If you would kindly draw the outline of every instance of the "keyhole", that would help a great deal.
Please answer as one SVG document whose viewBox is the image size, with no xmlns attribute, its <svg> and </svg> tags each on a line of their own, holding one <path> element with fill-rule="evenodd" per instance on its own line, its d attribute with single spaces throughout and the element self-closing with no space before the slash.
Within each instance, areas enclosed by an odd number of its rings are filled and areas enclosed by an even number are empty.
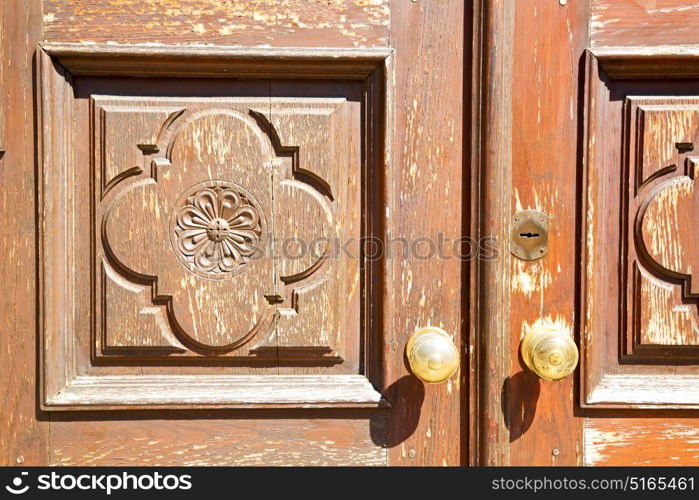
<svg viewBox="0 0 699 500">
<path fill-rule="evenodd" d="M 538 233 L 533 233 L 529 232 L 527 233 L 520 233 L 520 237 L 531 239 L 532 238 L 537 238 L 541 235 Z"/>
</svg>

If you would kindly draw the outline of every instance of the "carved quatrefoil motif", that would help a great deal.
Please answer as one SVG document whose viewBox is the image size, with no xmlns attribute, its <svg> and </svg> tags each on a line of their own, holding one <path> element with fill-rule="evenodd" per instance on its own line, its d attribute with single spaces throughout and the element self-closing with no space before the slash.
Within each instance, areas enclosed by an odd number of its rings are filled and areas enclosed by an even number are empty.
<svg viewBox="0 0 699 500">
<path fill-rule="evenodd" d="M 264 222 L 262 211 L 254 197 L 240 186 L 226 181 L 210 181 L 195 186 L 186 192 L 176 204 L 182 206 L 173 213 L 172 221 L 173 233 L 172 243 L 174 252 L 187 269 L 201 276 L 216 279 L 230 278 L 244 270 L 247 260 L 264 251 L 261 245 Z"/>
<path fill-rule="evenodd" d="M 240 104 L 240 109 L 203 109 L 183 112 L 160 132 L 156 145 L 144 149 L 146 163 L 151 165 L 150 175 L 145 171 L 115 185 L 103 202 L 102 242 L 110 265 L 132 284 L 152 286 L 152 298 L 143 307 L 164 306 L 170 328 L 180 342 L 193 349 L 229 351 L 239 347 L 261 332 L 270 332 L 278 308 L 295 312 L 293 299 L 294 289 L 324 278 L 327 247 L 313 256 L 307 256 L 291 265 L 281 258 L 278 262 L 263 248 L 276 230 L 280 238 L 290 234 L 306 240 L 329 237 L 333 227 L 333 218 L 327 200 L 314 187 L 295 177 L 290 158 L 279 158 L 271 138 L 248 107 Z M 290 279 L 285 276 L 286 265 L 294 273 Z"/>
</svg>

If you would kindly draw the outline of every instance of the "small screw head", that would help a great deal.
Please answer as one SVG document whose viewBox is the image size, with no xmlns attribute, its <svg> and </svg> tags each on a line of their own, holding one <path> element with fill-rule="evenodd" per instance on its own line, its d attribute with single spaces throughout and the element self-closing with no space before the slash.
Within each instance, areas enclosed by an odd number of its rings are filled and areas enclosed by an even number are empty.
<svg viewBox="0 0 699 500">
<path fill-rule="evenodd" d="M 554 448 L 552 451 L 552 455 L 555 456 L 559 456 L 560 454 L 560 452 L 558 448 Z"/>
<path fill-rule="evenodd" d="M 416 450 L 413 448 L 411 448 L 408 453 L 408 456 L 412 459 L 414 459 L 416 456 Z"/>
<path fill-rule="evenodd" d="M 21 455 L 19 455 L 18 457 L 17 455 L 16 462 L 18 464 L 22 464 L 24 462 L 25 458 Z"/>
</svg>

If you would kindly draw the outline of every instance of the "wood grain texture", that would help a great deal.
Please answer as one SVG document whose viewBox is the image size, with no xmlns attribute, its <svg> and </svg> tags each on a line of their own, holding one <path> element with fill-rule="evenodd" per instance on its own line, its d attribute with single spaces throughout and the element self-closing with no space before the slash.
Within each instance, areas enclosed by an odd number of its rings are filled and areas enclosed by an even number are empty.
<svg viewBox="0 0 699 500">
<path fill-rule="evenodd" d="M 592 53 L 587 58 L 585 101 L 585 148 L 583 189 L 583 256 L 581 304 L 581 405 L 602 408 L 697 408 L 697 392 L 691 388 L 699 375 L 695 362 L 698 354 L 696 346 L 699 303 L 691 276 L 695 265 L 697 233 L 693 227 L 697 200 L 694 194 L 694 142 L 698 130 L 694 115 L 695 99 L 694 79 L 687 77 L 687 69 L 699 63 L 699 58 L 667 53 L 645 57 L 637 53 L 604 51 L 598 60 Z M 658 67 L 664 68 L 663 77 L 658 76 Z"/>
<path fill-rule="evenodd" d="M 635 177 L 639 202 L 631 204 L 630 218 L 637 213 L 634 240 L 629 242 L 629 247 L 635 247 L 638 260 L 631 269 L 635 296 L 634 309 L 634 347 L 656 346 L 660 347 L 673 346 L 680 348 L 699 344 L 699 281 L 693 274 L 699 267 L 699 232 L 692 230 L 699 207 L 699 197 L 695 188 L 696 164 L 699 159 L 693 151 L 699 129 L 697 103 L 693 98 L 670 98 L 655 97 L 647 99 L 629 98 L 632 116 L 635 110 L 643 136 L 631 138 L 641 147 L 634 156 L 632 143 L 630 157 L 638 159 L 629 175 Z M 690 355 L 692 349 L 685 349 L 675 354 Z M 665 358 L 674 356 L 666 352 Z"/>
<path fill-rule="evenodd" d="M 437 243 L 440 234 L 452 242 L 462 236 L 463 165 L 462 160 L 462 112 L 464 3 L 450 0 L 443 2 L 391 2 L 391 44 L 396 50 L 395 169 L 387 180 L 389 197 L 386 219 L 389 238 L 406 237 L 410 241 L 426 237 Z M 467 416 L 464 397 L 467 377 L 465 370 L 443 385 L 425 385 L 410 376 L 405 364 L 404 351 L 407 340 L 416 329 L 429 325 L 439 326 L 451 334 L 456 345 L 461 346 L 462 315 L 465 305 L 461 285 L 461 262 L 457 259 L 430 259 L 403 258 L 395 252 L 387 264 L 387 289 L 392 305 L 384 310 L 386 338 L 384 379 L 388 397 L 393 406 L 387 423 L 391 465 L 459 465 L 466 455 L 461 430 Z"/>
<path fill-rule="evenodd" d="M 287 408 L 378 407 L 384 405 L 382 397 L 363 375 L 213 375 L 166 375 L 77 376 L 45 403 L 51 410 L 169 408 L 203 408 L 207 407 L 230 408 Z"/>
<path fill-rule="evenodd" d="M 186 380 L 174 385 L 156 379 L 165 389 L 153 404 L 159 407 L 262 405 L 253 377 L 276 373 L 296 374 L 303 401 L 291 402 L 294 382 L 278 385 L 280 406 L 313 406 L 311 392 L 326 401 L 319 406 L 376 406 L 382 399 L 362 374 L 362 356 L 378 358 L 377 351 L 364 352 L 367 335 L 379 335 L 363 324 L 360 315 L 360 255 L 329 257 L 329 245 L 363 237 L 361 223 L 375 207 L 365 205 L 360 179 L 372 184 L 379 165 L 390 165 L 390 137 L 382 122 L 390 89 L 385 64 L 392 51 L 345 51 L 320 53 L 261 51 L 228 53 L 218 50 L 156 51 L 188 74 L 175 55 L 182 53 L 205 73 L 218 75 L 219 79 L 163 79 L 159 69 L 147 80 L 131 79 L 132 75 L 143 76 L 153 55 L 141 49 L 45 45 L 40 51 L 39 90 L 42 130 L 41 209 L 42 227 L 45 408 L 148 407 L 143 395 L 150 382 L 131 379 L 137 375 L 183 375 L 184 360 L 192 361 Z M 256 71 L 261 63 L 272 80 L 238 80 L 217 64 L 235 61 L 237 69 Z M 286 81 L 290 67 L 314 67 L 316 80 Z M 300 241 L 309 247 L 315 240 L 325 242 L 321 253 L 309 248 L 299 258 L 286 243 Z M 331 395 L 334 374 L 358 374 L 363 387 L 336 379 L 337 398 Z M 102 71 L 126 56 L 131 66 L 118 66 L 122 73 L 105 77 Z M 228 392 L 230 374 L 250 375 L 253 379 L 235 380 L 239 390 Z M 100 376 L 113 391 L 105 399 L 98 389 Z M 213 379 L 199 384 L 204 376 L 222 377 L 218 396 Z M 72 123 L 76 129 L 92 129 L 92 134 L 74 134 L 65 125 Z M 303 378 L 302 373 L 326 373 L 330 378 Z M 363 96 L 378 82 L 381 86 L 368 97 Z M 274 384 L 275 379 L 261 378 L 259 384 Z M 376 302 L 377 296 L 363 296 L 368 303 Z M 80 76 L 71 74 L 76 63 Z M 93 211 L 80 208 L 94 203 Z M 91 331 L 93 335 L 67 333 Z"/>
<path fill-rule="evenodd" d="M 48 424 L 37 410 L 36 399 L 37 348 L 36 271 L 36 223 L 34 117 L 34 103 L 32 77 L 34 47 L 41 37 L 41 2 L 8 0 L 0 4 L 0 50 L 2 54 L 0 65 L 0 107 L 2 107 L 0 133 L 0 177 L 0 209 L 6 216 L 0 236 L 0 252 L 13 264 L 0 266 L 3 289 L 0 299 L 0 315 L 2 319 L 2 340 L 0 348 L 0 397 L 3 406 L 0 430 L 0 465 L 44 465 L 47 460 Z"/>
<path fill-rule="evenodd" d="M 695 44 L 699 41 L 694 35 L 693 27 L 699 20 L 699 3 L 689 0 L 595 0 L 591 2 L 590 33 L 592 48 L 600 48 L 604 46 L 661 46 Z"/>
<path fill-rule="evenodd" d="M 45 39 L 53 41 L 187 44 L 301 47 L 363 47 L 388 45 L 389 17 L 388 0 L 339 0 L 325 1 L 289 0 L 133 0 L 114 2 L 107 0 L 44 0 L 44 13 Z"/>
<path fill-rule="evenodd" d="M 272 256 L 264 252 L 268 239 L 273 237 L 272 174 L 276 157 L 268 138 L 248 112 L 257 106 L 268 107 L 268 99 L 261 102 L 241 100 L 231 102 L 215 101 L 200 108 L 180 102 L 186 110 L 158 144 L 161 153 L 150 155 L 141 160 L 144 172 L 116 185 L 111 196 L 102 200 L 97 208 L 96 223 L 107 258 L 98 249 L 98 258 L 103 258 L 120 271 L 126 281 L 138 284 L 145 277 L 153 289 L 152 308 L 166 303 L 173 337 L 179 335 L 180 340 L 199 352 L 227 352 L 254 347 L 271 335 L 274 308 L 265 297 L 276 294 Z M 121 318 L 114 315 L 104 328 L 119 328 Z M 126 314 L 140 315 L 140 308 Z M 138 347 L 138 339 L 134 338 L 131 347 Z M 145 165 L 157 165 L 152 172 Z"/>
<path fill-rule="evenodd" d="M 464 37 L 465 41 L 464 68 L 466 76 L 464 82 L 463 97 L 464 114 L 463 118 L 464 160 L 471 167 L 465 170 L 466 186 L 464 192 L 464 201 L 463 206 L 465 231 L 478 238 L 482 233 L 480 215 L 482 208 L 481 190 L 482 158 L 481 139 L 483 131 L 483 89 L 488 86 L 484 80 L 483 27 L 483 2 L 472 2 L 465 5 Z M 468 407 L 468 418 L 463 420 L 468 444 L 467 465 L 475 465 L 479 464 L 481 451 L 480 436 L 481 413 L 479 396 L 481 380 L 481 345 L 479 332 L 482 319 L 480 313 L 480 286 L 483 267 L 476 262 L 471 265 L 462 267 L 462 284 L 466 294 L 469 298 L 469 307 L 464 309 L 463 340 L 468 349 L 463 370 L 468 370 L 467 394 L 464 399 Z"/>
<path fill-rule="evenodd" d="M 586 418 L 584 426 L 584 465 L 589 466 L 695 466 L 699 464 L 699 420 L 692 418 Z"/>
<path fill-rule="evenodd" d="M 5 151 L 5 117 L 6 109 L 8 106 L 8 102 L 6 96 L 5 86 L 8 72 L 4 70 L 0 75 L 0 88 L 3 92 L 0 92 L 0 161 Z M 5 13 L 5 2 L 0 7 L 0 47 L 6 47 L 7 45 L 5 31 L 7 31 Z"/>
<path fill-rule="evenodd" d="M 280 359 L 293 354 L 295 350 L 307 351 L 311 360 L 314 353 L 341 363 L 345 372 L 357 372 L 361 347 L 360 297 L 361 287 L 360 259 L 357 245 L 353 245 L 353 256 L 338 252 L 334 242 L 358 241 L 361 236 L 362 207 L 361 184 L 362 147 L 361 134 L 361 86 L 345 87 L 334 84 L 316 85 L 313 89 L 301 82 L 272 82 L 269 121 L 285 150 L 297 149 L 297 157 L 283 169 L 276 172 L 274 181 L 275 215 L 275 229 L 278 241 L 292 242 L 280 250 L 284 257 L 278 261 L 277 274 L 281 282 L 277 292 L 285 301 L 278 315 L 276 332 L 278 355 Z M 280 97 L 288 94 L 298 95 L 295 99 Z M 341 89 L 347 90 L 345 97 L 340 97 Z M 308 371 L 317 371 L 316 367 L 310 366 Z M 292 243 L 303 241 L 298 247 Z M 293 367 L 281 371 L 292 372 Z"/>
<path fill-rule="evenodd" d="M 477 346 L 479 375 L 478 390 L 478 464 L 486 466 L 509 464 L 509 443 L 506 412 L 507 394 L 501 389 L 509 374 L 510 341 L 509 333 L 509 274 L 504 257 L 503 242 L 507 241 L 510 230 L 506 222 L 510 217 L 510 206 L 512 147 L 511 129 L 512 124 L 512 55 L 514 24 L 514 3 L 505 1 L 493 0 L 482 2 L 483 22 L 483 70 L 482 81 L 483 103 L 481 133 L 482 148 L 480 184 L 480 211 L 478 225 L 478 237 L 494 237 L 499 248 L 497 258 L 482 261 L 474 268 L 480 271 L 477 293 L 478 301 L 478 321 L 472 342 Z"/>
<path fill-rule="evenodd" d="M 170 46 L 161 44 L 147 45 L 94 44 L 47 42 L 42 42 L 40 46 L 74 75 L 104 76 L 163 77 L 181 77 L 185 72 L 188 77 L 210 77 L 273 78 L 284 76 L 291 78 L 308 77 L 312 78 L 358 80 L 365 81 L 392 53 L 392 49 L 383 47 L 357 49 L 347 48 L 261 48 L 206 46 Z"/>
<path fill-rule="evenodd" d="M 575 230 L 577 186 L 574 172 L 578 157 L 577 131 L 579 117 L 578 91 L 580 56 L 587 43 L 588 8 L 585 2 L 574 1 L 562 6 L 557 1 L 516 2 L 512 81 L 512 177 L 511 206 L 513 211 L 535 209 L 549 215 L 549 250 L 545 258 L 525 263 L 503 250 L 503 259 L 509 260 L 510 284 L 510 376 L 501 389 L 507 394 L 507 405 L 510 447 L 509 464 L 514 465 L 577 465 L 581 460 L 579 445 L 580 427 L 574 415 L 574 376 L 554 383 L 540 380 L 525 368 L 519 354 L 521 339 L 530 326 L 550 326 L 573 336 L 575 320 Z"/>
<path fill-rule="evenodd" d="M 247 413 L 245 418 L 231 414 L 196 414 L 176 417 L 160 414 L 141 416 L 134 414 L 118 420 L 103 415 L 99 420 L 85 419 L 73 419 L 57 416 L 52 424 L 53 436 L 50 459 L 51 465 L 64 466 L 172 466 L 195 465 L 220 466 L 386 466 L 387 452 L 384 446 L 385 432 L 385 416 L 383 412 L 338 414 L 334 413 L 271 414 L 259 413 Z"/>
</svg>

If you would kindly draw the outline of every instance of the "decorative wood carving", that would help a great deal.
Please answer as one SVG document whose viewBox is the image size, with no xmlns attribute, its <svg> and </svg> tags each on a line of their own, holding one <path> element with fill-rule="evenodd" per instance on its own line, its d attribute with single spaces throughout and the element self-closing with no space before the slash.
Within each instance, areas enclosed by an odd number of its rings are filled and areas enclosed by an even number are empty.
<svg viewBox="0 0 699 500">
<path fill-rule="evenodd" d="M 694 389 L 699 381 L 699 264 L 699 233 L 695 220 L 699 209 L 699 196 L 694 194 L 699 130 L 699 103 L 692 84 L 686 77 L 699 61 L 698 54 L 685 67 L 686 54 L 681 57 L 616 53 L 588 54 L 586 105 L 586 152 L 585 163 L 582 298 L 583 324 L 582 404 L 593 407 L 699 407 L 699 396 Z M 659 66 L 667 72 L 658 80 Z"/>
<path fill-rule="evenodd" d="M 390 141 L 386 129 L 374 126 L 387 111 L 389 51 L 283 51 L 149 50 L 72 45 L 46 46 L 39 50 L 40 97 L 43 137 L 42 206 L 44 407 L 65 409 L 129 407 L 376 406 L 382 399 L 363 373 L 367 345 L 373 345 L 368 327 L 379 290 L 367 294 L 360 288 L 373 280 L 374 265 L 362 266 L 358 257 L 331 256 L 331 243 L 375 235 L 374 213 L 381 214 L 380 199 L 362 194 L 382 163 L 390 161 Z M 166 60 L 177 80 L 129 79 L 133 76 L 169 76 L 157 62 Z M 161 387 L 157 403 L 143 400 L 144 388 Z M 314 91 L 309 93 L 306 82 L 282 80 L 286 76 L 312 78 Z M 75 133 L 87 124 L 93 132 L 87 135 Z M 241 80 L 237 76 L 260 76 L 261 81 Z M 262 386 L 270 388 L 270 398 L 259 392 Z M 188 376 L 176 367 L 190 365 Z M 312 242 L 313 248 L 296 248 Z"/>
<path fill-rule="evenodd" d="M 192 187 L 175 203 L 181 207 L 174 211 L 170 222 L 173 248 L 175 254 L 188 270 L 203 277 L 215 279 L 228 279 L 245 270 L 245 266 L 255 254 L 264 252 L 262 239 L 265 223 L 264 213 L 253 196 L 242 187 L 227 181 L 208 181 Z"/>
</svg>

